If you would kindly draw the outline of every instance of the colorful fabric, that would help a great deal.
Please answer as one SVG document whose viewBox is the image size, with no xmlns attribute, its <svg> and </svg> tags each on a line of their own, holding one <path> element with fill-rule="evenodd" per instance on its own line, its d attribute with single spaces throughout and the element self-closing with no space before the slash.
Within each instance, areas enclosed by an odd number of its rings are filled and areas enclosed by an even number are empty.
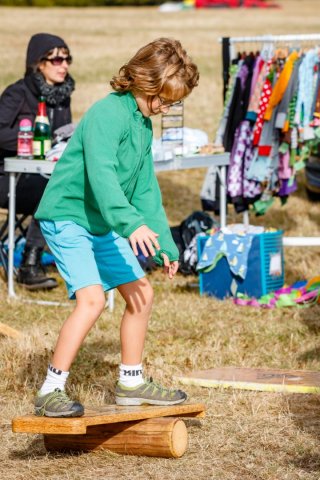
<svg viewBox="0 0 320 480">
<path fill-rule="evenodd" d="M 252 143 L 252 129 L 249 121 L 245 120 L 240 125 L 236 132 L 234 143 L 230 159 L 230 163 L 228 171 L 228 192 L 231 198 L 241 197 L 242 196 L 246 198 L 253 198 L 261 193 L 261 187 L 255 180 L 246 175 L 250 169 L 255 153 Z"/>
<path fill-rule="evenodd" d="M 313 83 L 314 79 L 313 75 L 315 66 L 319 61 L 319 48 L 315 48 L 308 51 L 305 56 L 301 64 L 299 71 L 299 81 L 297 102 L 296 107 L 295 120 L 295 124 L 303 127 L 307 126 L 313 117 L 312 107 L 313 99 Z"/>
<path fill-rule="evenodd" d="M 280 188 L 278 192 L 278 196 L 280 197 L 284 197 L 289 195 L 293 193 L 297 190 L 297 180 L 293 177 L 288 178 L 290 179 L 285 179 L 281 180 L 280 184 Z"/>
<path fill-rule="evenodd" d="M 320 138 L 320 70 L 319 56 L 320 48 L 314 48 L 303 55 L 291 50 L 288 55 L 288 49 L 281 49 L 271 58 L 270 54 L 256 58 L 252 55 L 242 54 L 236 80 L 237 90 L 232 93 L 233 108 L 228 111 L 229 118 L 225 121 L 229 147 L 225 151 L 231 151 L 227 182 L 227 191 L 237 213 L 248 210 L 250 205 L 255 204 L 257 214 L 264 213 L 273 201 L 270 197 L 280 196 L 282 205 L 289 194 L 296 190 L 295 173 L 304 166 L 304 162 L 311 151 L 315 150 Z M 286 145 L 286 151 L 281 150 L 282 145 Z"/>
<path fill-rule="evenodd" d="M 231 99 L 232 101 L 233 92 L 235 87 L 235 83 L 240 66 L 238 65 L 231 65 L 229 71 L 229 82 L 225 100 L 223 115 L 222 115 L 216 135 L 214 144 L 218 146 L 222 145 L 226 127 L 228 121 Z"/>
<path fill-rule="evenodd" d="M 236 297 L 232 300 L 236 305 L 243 306 L 249 306 L 267 308 L 272 309 L 272 308 L 295 307 L 310 307 L 320 302 L 320 277 L 316 276 L 309 281 L 301 281 L 297 282 L 291 286 L 284 287 L 274 292 L 269 293 L 258 299 L 251 297 L 251 298 L 244 294 L 238 293 Z"/>
<path fill-rule="evenodd" d="M 279 152 L 279 164 L 278 173 L 279 179 L 289 179 L 293 174 L 293 170 L 290 166 L 290 157 L 289 150 L 288 150 L 284 153 Z"/>
<path fill-rule="evenodd" d="M 275 128 L 278 128 L 285 132 L 289 129 L 288 114 L 289 106 L 290 102 L 293 97 L 297 92 L 298 85 L 299 71 L 301 60 L 299 59 L 295 61 L 289 83 L 281 101 L 278 106 L 275 124 Z"/>
<path fill-rule="evenodd" d="M 277 104 L 278 105 L 282 98 L 288 86 L 293 69 L 294 63 L 298 58 L 298 53 L 294 50 L 287 59 L 282 71 L 281 72 L 275 85 L 266 110 L 264 117 L 265 120 L 270 120 L 272 115 L 273 110 Z"/>
<path fill-rule="evenodd" d="M 267 75 L 269 74 L 272 64 L 272 60 L 268 60 L 266 68 L 266 78 L 263 87 L 260 100 L 257 118 L 254 129 L 253 141 L 253 145 L 258 145 L 260 138 L 264 121 L 264 115 L 267 108 L 268 103 L 272 93 L 272 84 L 270 79 Z"/>
<path fill-rule="evenodd" d="M 234 141 L 230 158 L 230 163 L 228 171 L 228 194 L 232 197 L 242 196 L 243 192 L 243 162 L 244 154 L 246 149 L 249 144 L 249 139 L 250 125 L 249 121 L 245 120 L 240 125 L 237 129 L 235 135 Z"/>
<path fill-rule="evenodd" d="M 312 107 L 313 116 L 319 118 L 320 118 L 320 72 L 319 63 L 317 66 L 317 74 L 316 72 L 317 77 L 315 89 L 314 99 Z"/>
<path fill-rule="evenodd" d="M 265 80 L 267 68 L 267 63 L 259 56 L 256 61 L 252 82 L 251 89 L 249 106 L 248 107 L 248 111 L 246 119 L 251 119 L 253 113 L 255 116 L 254 120 L 258 113 L 259 108 L 259 104 L 262 91 Z M 250 118 L 247 116 L 250 115 Z"/>
<path fill-rule="evenodd" d="M 216 266 L 219 260 L 224 256 L 225 256 L 228 262 L 230 269 L 234 274 L 239 276 L 244 279 L 246 277 L 247 271 L 248 258 L 254 235 L 250 234 L 227 234 L 220 231 L 209 237 L 206 242 L 196 269 L 201 270 L 209 271 Z"/>
<path fill-rule="evenodd" d="M 255 198 L 262 194 L 262 188 L 260 183 L 255 180 L 250 178 L 248 174 L 257 154 L 257 149 L 252 146 L 252 133 L 251 131 L 250 142 L 250 146 L 247 147 L 244 158 L 244 167 L 243 190 L 243 194 L 244 198 L 251 199 Z"/>
<path fill-rule="evenodd" d="M 256 148 L 250 165 L 246 173 L 246 177 L 250 180 L 257 182 L 266 182 L 270 178 L 271 158 L 270 156 L 266 156 L 266 157 L 258 155 L 258 151 Z"/>
</svg>

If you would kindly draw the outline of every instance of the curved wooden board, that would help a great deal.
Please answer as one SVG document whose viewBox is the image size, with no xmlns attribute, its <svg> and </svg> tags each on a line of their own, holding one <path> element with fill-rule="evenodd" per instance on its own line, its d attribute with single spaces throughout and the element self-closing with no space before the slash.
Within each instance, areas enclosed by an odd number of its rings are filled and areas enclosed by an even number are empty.
<svg viewBox="0 0 320 480">
<path fill-rule="evenodd" d="M 202 404 L 192 404 L 187 403 L 173 406 L 138 406 L 126 407 L 114 405 L 110 405 L 94 408 L 85 408 L 85 415 L 81 417 L 71 418 L 58 418 L 38 417 L 34 415 L 19 416 L 12 420 L 12 431 L 16 433 L 56 434 L 86 434 L 88 426 L 109 424 L 130 421 L 141 420 L 151 418 L 171 416 L 172 417 L 204 417 L 205 413 L 205 406 Z"/>
</svg>

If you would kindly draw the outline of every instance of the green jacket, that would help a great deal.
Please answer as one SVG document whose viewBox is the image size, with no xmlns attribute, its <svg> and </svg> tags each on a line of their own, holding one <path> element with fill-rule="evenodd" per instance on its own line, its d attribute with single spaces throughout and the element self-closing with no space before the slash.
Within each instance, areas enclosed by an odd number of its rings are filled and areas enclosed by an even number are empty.
<svg viewBox="0 0 320 480">
<path fill-rule="evenodd" d="M 154 170 L 151 148 L 152 142 L 152 121 L 141 114 L 134 97 L 131 93 L 112 93 L 103 99 L 97 102 L 87 111 L 70 140 L 66 149 L 56 166 L 47 186 L 35 216 L 39 220 L 71 220 L 82 226 L 94 235 L 106 234 L 111 230 L 126 238 L 140 226 L 144 224 L 157 233 L 161 250 L 157 252 L 155 262 L 163 264 L 161 253 L 166 253 L 171 261 L 178 260 L 178 250 L 173 240 L 162 203 L 161 193 Z"/>
</svg>

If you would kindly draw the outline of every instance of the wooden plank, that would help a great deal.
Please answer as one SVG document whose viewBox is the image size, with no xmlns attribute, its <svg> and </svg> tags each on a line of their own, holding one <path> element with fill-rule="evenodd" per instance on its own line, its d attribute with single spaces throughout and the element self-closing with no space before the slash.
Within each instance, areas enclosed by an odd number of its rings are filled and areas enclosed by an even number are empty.
<svg viewBox="0 0 320 480">
<path fill-rule="evenodd" d="M 11 327 L 6 324 L 0 322 L 0 335 L 8 336 L 9 337 L 13 338 L 17 338 L 21 336 L 21 332 Z"/>
<path fill-rule="evenodd" d="M 187 448 L 188 440 L 188 435 L 186 425 L 180 418 L 174 417 L 149 418 L 149 419 L 130 422 L 113 423 L 104 425 L 88 426 L 87 433 L 82 435 L 70 435 L 48 434 L 44 435 L 44 443 L 47 450 L 51 452 L 82 451 L 93 451 L 105 449 L 121 454 L 140 455 L 155 457 L 178 458 L 184 454 Z"/>
<path fill-rule="evenodd" d="M 107 405 L 102 407 L 92 408 L 85 408 L 85 415 L 81 417 L 71 418 L 58 418 L 38 417 L 34 415 L 29 415 L 17 417 L 12 420 L 12 431 L 16 433 L 59 434 L 86 434 L 88 426 L 100 425 L 130 421 L 141 420 L 150 418 L 171 416 L 204 417 L 205 413 L 205 406 L 202 404 L 192 404 L 186 403 L 184 404 L 169 406 L 136 406 L 128 407 L 113 405 Z"/>
<path fill-rule="evenodd" d="M 224 367 L 200 371 L 196 371 L 186 375 L 177 377 L 180 381 L 186 384 L 214 388 L 222 387 L 227 388 L 276 392 L 309 393 L 320 393 L 320 373 L 315 371 L 291 370 L 260 368 Z"/>
</svg>

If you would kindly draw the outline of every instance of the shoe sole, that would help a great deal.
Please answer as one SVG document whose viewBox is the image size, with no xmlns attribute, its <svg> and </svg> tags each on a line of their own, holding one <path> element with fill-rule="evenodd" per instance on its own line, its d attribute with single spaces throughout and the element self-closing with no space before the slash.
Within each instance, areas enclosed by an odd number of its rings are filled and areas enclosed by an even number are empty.
<svg viewBox="0 0 320 480">
<path fill-rule="evenodd" d="M 37 409 L 36 407 L 34 412 L 36 416 L 42 416 L 54 418 L 60 418 L 75 417 L 79 417 L 84 415 L 84 411 L 77 412 L 73 411 L 63 412 L 55 412 L 45 411 L 44 412 L 42 408 Z"/>
<path fill-rule="evenodd" d="M 58 287 L 58 284 L 47 284 L 42 283 L 30 285 L 21 283 L 18 282 L 19 285 L 24 288 L 28 290 L 39 290 L 43 289 L 44 290 L 48 290 L 53 289 Z"/>
<path fill-rule="evenodd" d="M 139 398 L 117 397 L 116 395 L 115 400 L 117 405 L 122 406 L 131 406 L 148 405 L 167 406 L 179 404 L 185 402 L 187 399 L 187 397 L 185 398 L 173 401 L 167 401 L 155 400 Z"/>
</svg>

